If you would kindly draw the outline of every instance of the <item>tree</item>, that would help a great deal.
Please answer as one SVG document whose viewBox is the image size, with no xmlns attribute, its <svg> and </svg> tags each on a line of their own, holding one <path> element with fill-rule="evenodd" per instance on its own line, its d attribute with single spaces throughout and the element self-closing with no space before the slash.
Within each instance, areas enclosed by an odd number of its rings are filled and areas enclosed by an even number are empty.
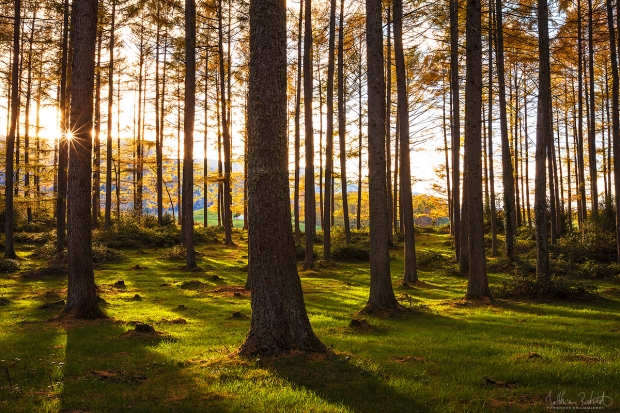
<svg viewBox="0 0 620 413">
<path fill-rule="evenodd" d="M 250 5 L 250 62 L 248 108 L 249 133 L 248 138 L 248 211 L 250 220 L 248 243 L 248 271 L 251 282 L 251 294 L 252 317 L 249 333 L 239 350 L 240 355 L 275 355 L 292 350 L 325 351 L 325 347 L 313 332 L 306 313 L 300 281 L 297 272 L 290 216 L 290 202 L 287 170 L 288 160 L 286 122 L 286 14 L 285 3 L 279 0 L 251 0 Z"/>
<path fill-rule="evenodd" d="M 314 172 L 314 145 L 313 112 L 313 81 L 312 58 L 312 0 L 305 0 L 306 4 L 305 13 L 304 54 L 303 58 L 304 92 L 305 147 L 305 255 L 304 268 L 308 269 L 314 267 L 314 261 L 313 240 L 316 230 L 316 210 Z"/>
<path fill-rule="evenodd" d="M 488 284 L 485 258 L 483 220 L 482 178 L 482 144 L 481 137 L 482 121 L 481 117 L 482 99 L 482 61 L 481 20 L 481 5 L 480 0 L 467 0 L 466 53 L 465 128 L 465 153 L 464 164 L 467 189 L 464 198 L 467 208 L 466 235 L 469 239 L 468 245 L 469 251 L 461 251 L 462 254 L 469 254 L 469 271 L 467 293 L 466 298 L 471 299 L 492 299 Z"/>
<path fill-rule="evenodd" d="M 82 0 L 73 4 L 73 31 L 74 41 L 72 70 L 71 105 L 71 129 L 69 177 L 70 184 L 68 194 L 68 286 L 67 303 L 61 314 L 90 319 L 105 317 L 98 305 L 94 276 L 92 256 L 92 237 L 90 223 L 90 198 L 92 166 L 91 162 L 92 150 L 92 125 L 95 55 L 95 50 L 97 23 L 97 0 Z"/>
<path fill-rule="evenodd" d="M 21 6 L 21 0 L 15 0 L 14 5 L 13 46 L 11 88 L 11 109 L 9 131 L 6 141 L 6 160 L 5 183 L 5 249 L 4 258 L 17 258 L 14 247 L 13 225 L 14 217 L 13 193 L 14 173 L 14 151 L 15 139 L 18 123 L 20 103 L 19 84 L 20 80 L 19 73 L 20 48 Z"/>
<path fill-rule="evenodd" d="M 112 4 L 110 32 L 109 57 L 108 78 L 108 100 L 106 154 L 106 187 L 105 210 L 105 222 L 104 227 L 108 229 L 111 225 L 111 213 L 112 191 L 112 132 L 113 118 L 114 74 L 114 58 L 116 11 L 116 0 L 111 0 Z"/>
<path fill-rule="evenodd" d="M 551 96 L 550 63 L 548 21 L 548 6 L 546 0 L 538 0 L 537 6 L 539 38 L 538 42 L 539 50 L 539 86 L 536 133 L 536 156 L 535 161 L 536 165 L 535 190 L 535 230 L 537 257 L 536 269 L 537 281 L 542 284 L 549 282 L 550 275 L 548 250 L 546 200 L 546 181 L 545 162 L 549 139 L 552 139 Z"/>
<path fill-rule="evenodd" d="M 182 209 L 186 251 L 186 266 L 190 269 L 196 267 L 196 258 L 194 248 L 194 232 L 193 227 L 194 223 L 193 214 L 193 157 L 195 112 L 196 98 L 196 5 L 195 0 L 185 0 L 185 77 L 184 148 L 183 171 L 183 204 Z"/>
<path fill-rule="evenodd" d="M 346 243 L 351 243 L 350 228 L 347 183 L 346 162 L 347 158 L 346 153 L 346 145 L 345 141 L 346 133 L 346 104 L 344 94 L 345 79 L 344 72 L 344 0 L 341 0 L 340 6 L 338 46 L 338 68 L 337 72 L 338 80 L 338 121 L 340 160 L 341 191 L 345 236 Z"/>
<path fill-rule="evenodd" d="M 329 36 L 328 57 L 327 102 L 327 124 L 325 154 L 326 159 L 325 174 L 325 187 L 326 201 L 324 207 L 323 225 L 324 243 L 324 253 L 323 258 L 328 261 L 331 257 L 331 227 L 330 223 L 333 212 L 331 208 L 332 179 L 333 165 L 333 139 L 334 109 L 334 59 L 335 37 L 335 18 L 336 0 L 330 0 Z"/>
<path fill-rule="evenodd" d="M 451 109 L 451 132 L 452 154 L 452 203 L 451 230 L 454 236 L 455 255 L 458 261 L 460 256 L 461 222 L 461 204 L 460 200 L 461 196 L 460 185 L 460 109 L 459 86 L 458 55 L 458 8 L 459 0 L 450 0 L 449 4 L 450 8 L 450 78 L 451 100 L 452 104 Z"/>
<path fill-rule="evenodd" d="M 511 159 L 511 153 L 508 135 L 506 94 L 504 61 L 503 22 L 502 0 L 496 0 L 496 25 L 497 29 L 495 38 L 496 44 L 496 59 L 498 83 L 499 90 L 498 91 L 500 114 L 500 128 L 502 152 L 502 178 L 504 198 L 504 209 L 505 245 L 506 255 L 509 260 L 514 261 L 515 257 L 514 252 L 514 238 L 516 234 L 516 218 L 513 169 Z"/>
<path fill-rule="evenodd" d="M 370 297 L 362 312 L 371 313 L 393 312 L 401 309 L 394 295 L 391 281 L 388 234 L 391 229 L 388 218 L 387 203 L 385 144 L 385 123 L 386 119 L 385 100 L 385 82 L 384 71 L 381 0 L 366 0 L 366 27 L 368 95 L 368 138 L 369 152 L 368 157 L 370 204 Z"/>
<path fill-rule="evenodd" d="M 398 97 L 398 124 L 401 150 L 400 155 L 401 206 L 405 230 L 404 257 L 404 282 L 413 283 L 418 281 L 415 250 L 414 223 L 412 201 L 412 194 L 410 164 L 409 115 L 409 105 L 407 95 L 407 91 L 403 43 L 403 13 L 402 0 L 393 0 L 394 16 L 394 41 Z"/>
</svg>

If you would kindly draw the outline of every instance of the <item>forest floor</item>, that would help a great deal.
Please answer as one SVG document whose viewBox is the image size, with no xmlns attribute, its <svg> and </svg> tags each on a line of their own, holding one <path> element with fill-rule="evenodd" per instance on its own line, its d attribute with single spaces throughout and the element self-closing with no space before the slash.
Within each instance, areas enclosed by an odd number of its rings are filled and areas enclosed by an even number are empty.
<svg viewBox="0 0 620 413">
<path fill-rule="evenodd" d="M 173 260 L 165 248 L 127 249 L 125 262 L 99 264 L 94 273 L 108 320 L 59 322 L 53 320 L 66 300 L 66 276 L 22 271 L 0 275 L 0 412 L 539 412 L 553 410 L 575 410 L 620 411 L 620 285 L 610 280 L 591 280 L 600 295 L 591 300 L 569 301 L 497 300 L 481 303 L 463 301 L 468 278 L 455 271 L 448 235 L 422 233 L 417 236 L 417 251 L 429 263 L 419 269 L 420 284 L 404 287 L 399 279 L 402 271 L 402 248 L 391 249 L 393 286 L 399 302 L 410 310 L 395 318 L 368 317 L 355 328 L 349 325 L 369 297 L 369 262 L 318 262 L 315 270 L 300 272 L 309 318 L 318 337 L 332 350 L 326 354 L 292 354 L 285 357 L 244 359 L 234 355 L 250 328 L 250 293 L 243 288 L 247 274 L 247 234 L 235 230 L 236 247 L 225 247 L 220 242 L 197 245 L 199 271 L 183 270 L 183 260 Z M 33 244 L 17 244 L 23 269 L 34 269 L 45 264 L 33 253 L 40 247 Z M 509 276 L 504 273 L 489 273 L 492 289 Z M 135 332 L 137 323 L 151 324 L 156 332 Z"/>
</svg>

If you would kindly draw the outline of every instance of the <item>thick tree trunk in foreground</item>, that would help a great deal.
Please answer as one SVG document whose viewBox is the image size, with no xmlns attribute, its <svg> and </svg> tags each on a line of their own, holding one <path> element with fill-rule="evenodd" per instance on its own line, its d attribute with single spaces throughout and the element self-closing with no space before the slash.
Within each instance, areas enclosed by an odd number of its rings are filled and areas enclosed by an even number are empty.
<svg viewBox="0 0 620 413">
<path fill-rule="evenodd" d="M 90 215 L 92 137 L 91 134 L 92 126 L 95 54 L 97 15 L 97 0 L 83 0 L 73 4 L 74 55 L 72 69 L 71 108 L 71 130 L 73 134 L 70 147 L 69 186 L 68 197 L 68 286 L 67 303 L 61 314 L 90 319 L 105 317 L 98 305 L 94 277 L 92 258 L 92 241 Z"/>
<path fill-rule="evenodd" d="M 196 268 L 196 260 L 194 248 L 193 191 L 193 161 L 194 133 L 196 94 L 196 58 L 195 54 L 196 44 L 196 5 L 195 0 L 185 0 L 185 7 L 185 81 L 184 144 L 182 205 L 182 209 L 186 252 L 186 262 L 187 268 Z"/>
<path fill-rule="evenodd" d="M 545 160 L 552 128 L 551 119 L 551 93 L 548 18 L 548 6 L 546 0 L 538 0 L 537 10 L 538 14 L 539 42 L 539 85 L 537 118 L 536 141 L 535 211 L 536 242 L 537 258 L 536 272 L 538 282 L 547 283 L 550 278 L 547 230 L 546 195 L 546 183 Z"/>
<path fill-rule="evenodd" d="M 366 32 L 368 75 L 368 129 L 369 161 L 370 231 L 370 294 L 368 302 L 362 311 L 368 313 L 392 312 L 401 309 L 394 296 L 391 280 L 388 238 L 390 227 L 387 210 L 387 202 L 385 144 L 385 84 L 383 62 L 383 50 L 381 0 L 366 0 Z"/>
<path fill-rule="evenodd" d="M 412 194 L 410 165 L 409 116 L 406 77 L 406 71 L 404 57 L 402 21 L 403 17 L 402 0 L 393 0 L 394 14 L 394 42 L 396 66 L 397 86 L 398 95 L 397 96 L 399 119 L 398 125 L 401 148 L 400 158 L 401 194 L 402 200 L 401 207 L 403 212 L 404 230 L 404 281 L 408 283 L 414 283 L 418 281 L 416 262 Z"/>
<path fill-rule="evenodd" d="M 292 350 L 315 351 L 325 351 L 325 347 L 312 331 L 305 309 L 300 280 L 297 273 L 293 238 L 291 230 L 286 121 L 286 12 L 285 3 L 279 0 L 252 0 L 250 4 L 250 63 L 248 109 L 249 134 L 248 139 L 248 209 L 250 225 L 248 238 L 249 274 L 251 281 L 252 318 L 249 332 L 238 352 L 242 355 L 275 355 Z"/>
<path fill-rule="evenodd" d="M 20 26 L 21 0 L 15 0 L 14 7 L 13 46 L 12 67 L 11 90 L 11 111 L 9 131 L 6 141 L 5 204 L 5 258 L 16 258 L 16 254 L 14 248 L 13 222 L 14 218 L 13 195 L 14 163 L 14 151 L 15 139 L 18 123 L 20 103 L 20 96 L 18 87 L 19 83 L 19 62 Z"/>
<path fill-rule="evenodd" d="M 486 270 L 484 239 L 482 186 L 482 147 L 481 136 L 482 122 L 481 118 L 482 98 L 482 45 L 480 28 L 481 20 L 481 5 L 480 0 L 467 0 L 466 58 L 466 71 L 465 114 L 466 118 L 465 137 L 465 157 L 464 166 L 466 177 L 467 197 L 463 199 L 467 206 L 467 221 L 466 234 L 469 238 L 468 247 L 470 251 L 460 251 L 464 254 L 469 254 L 469 272 L 466 298 L 471 299 L 491 299 Z"/>
</svg>

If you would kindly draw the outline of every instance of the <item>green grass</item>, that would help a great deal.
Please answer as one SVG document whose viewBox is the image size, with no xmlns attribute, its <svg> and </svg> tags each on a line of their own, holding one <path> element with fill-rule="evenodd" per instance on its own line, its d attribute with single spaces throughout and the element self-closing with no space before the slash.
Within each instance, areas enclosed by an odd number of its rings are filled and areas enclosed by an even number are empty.
<svg viewBox="0 0 620 413">
<path fill-rule="evenodd" d="M 598 282 L 602 298 L 586 302 L 539 302 L 500 300 L 479 305 L 462 301 L 468 279 L 455 274 L 447 235 L 418 234 L 417 251 L 437 251 L 446 257 L 444 263 L 420 269 L 420 286 L 400 287 L 402 250 L 391 249 L 393 282 L 397 298 L 412 311 L 401 318 L 366 318 L 373 328 L 361 331 L 347 326 L 367 301 L 369 284 L 369 263 L 318 263 L 316 271 L 300 271 L 309 316 L 316 333 L 333 351 L 326 355 L 293 355 L 279 358 L 243 359 L 231 355 L 242 342 L 249 328 L 250 298 L 243 290 L 247 266 L 246 234 L 235 231 L 236 247 L 214 244 L 198 245 L 200 272 L 183 271 L 183 262 L 158 259 L 166 249 L 127 250 L 128 262 L 100 265 L 95 273 L 109 321 L 63 323 L 49 321 L 62 307 L 40 308 L 43 304 L 66 298 L 66 277 L 23 278 L 17 273 L 0 275 L 0 370 L 0 412 L 432 412 L 549 412 L 545 397 L 551 393 L 554 401 L 563 390 L 565 400 L 581 404 L 581 392 L 585 399 L 605 394 L 613 404 L 602 411 L 619 411 L 620 396 L 620 288 L 610 282 Z M 36 246 L 17 245 L 23 267 L 35 267 L 43 264 L 30 256 Z M 141 337 L 130 332 L 137 321 L 152 324 L 162 335 Z M 506 274 L 490 274 L 490 282 L 496 286 Z M 125 280 L 125 289 L 115 288 L 116 280 Z M 232 312 L 240 312 L 248 317 L 232 317 Z"/>
</svg>

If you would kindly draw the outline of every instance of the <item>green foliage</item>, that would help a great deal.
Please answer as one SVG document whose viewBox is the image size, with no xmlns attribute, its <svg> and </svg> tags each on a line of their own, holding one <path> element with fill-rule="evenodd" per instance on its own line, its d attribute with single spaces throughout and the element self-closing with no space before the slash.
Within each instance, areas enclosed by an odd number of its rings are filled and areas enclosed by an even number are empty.
<svg viewBox="0 0 620 413">
<path fill-rule="evenodd" d="M 185 246 L 181 245 L 176 245 L 166 250 L 166 252 L 158 257 L 158 259 L 163 260 L 185 260 L 187 256 L 187 250 Z"/>
<path fill-rule="evenodd" d="M 128 260 L 124 252 L 112 249 L 100 243 L 97 242 L 92 244 L 93 263 L 117 263 L 122 262 Z"/>
<path fill-rule="evenodd" d="M 575 232 L 569 233 L 560 238 L 557 246 L 550 246 L 550 251 L 557 256 L 561 254 L 572 263 L 583 263 L 589 260 L 608 263 L 616 260 L 617 256 L 615 234 L 608 228 L 602 227 L 599 223 L 588 221 L 585 225 L 583 233 Z"/>
<path fill-rule="evenodd" d="M 215 227 L 194 226 L 194 242 L 198 244 L 199 243 L 204 243 L 204 244 L 212 242 L 218 242 L 219 239 L 217 234 L 221 234 L 221 231 L 217 231 Z"/>
<path fill-rule="evenodd" d="M 535 228 L 527 226 L 521 226 L 516 229 L 516 239 L 521 240 L 529 240 L 527 241 L 535 240 Z"/>
<path fill-rule="evenodd" d="M 333 246 L 332 251 L 332 259 L 339 261 L 370 261 L 370 252 L 367 250 L 359 247 L 355 244 L 338 243 Z"/>
<path fill-rule="evenodd" d="M 153 219 L 148 216 L 143 217 L 144 223 L 140 223 L 130 215 L 123 215 L 111 228 L 95 232 L 94 235 L 94 240 L 114 249 L 133 248 L 144 246 L 157 247 L 169 247 L 178 244 L 180 240 L 180 229 L 175 225 L 168 225 L 164 226 L 152 225 Z M 157 222 L 155 217 L 155 223 Z"/>
<path fill-rule="evenodd" d="M 586 300 L 596 298 L 596 289 L 581 282 L 570 282 L 565 277 L 553 275 L 548 283 L 541 283 L 532 275 L 515 274 L 507 279 L 503 280 L 499 286 L 492 288 L 492 292 L 495 297 L 502 298 L 508 298 L 552 300 Z"/>
<path fill-rule="evenodd" d="M 444 266 L 447 260 L 442 254 L 436 251 L 432 250 L 427 250 L 425 251 L 420 251 L 416 253 L 416 264 L 421 267 L 438 268 Z"/>
<path fill-rule="evenodd" d="M 23 231 L 25 232 L 18 232 L 14 233 L 14 241 L 17 242 L 33 244 L 44 244 L 55 239 L 55 232 L 29 232 Z"/>
</svg>

